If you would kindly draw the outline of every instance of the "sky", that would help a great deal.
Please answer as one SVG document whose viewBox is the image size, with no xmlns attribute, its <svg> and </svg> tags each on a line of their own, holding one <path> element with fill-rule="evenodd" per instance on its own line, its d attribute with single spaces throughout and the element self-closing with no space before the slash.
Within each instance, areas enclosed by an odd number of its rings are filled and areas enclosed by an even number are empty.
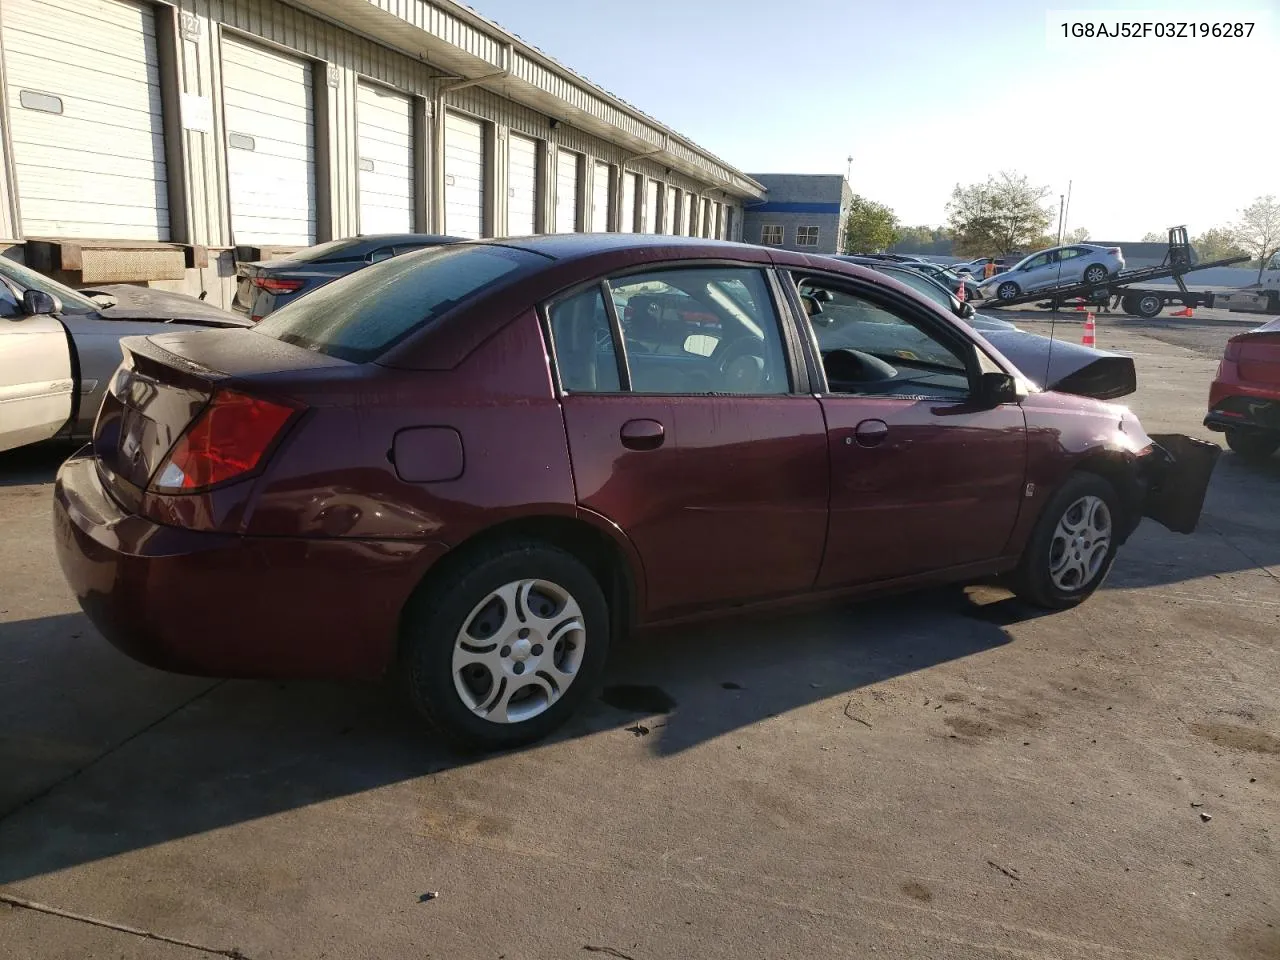
<svg viewBox="0 0 1280 960">
<path fill-rule="evenodd" d="M 1085 227 L 1094 240 L 1123 241 L 1185 223 L 1193 234 L 1230 222 L 1255 197 L 1280 191 L 1280 0 L 1130 0 L 1126 3 L 959 0 L 641 0 L 470 0 L 475 10 L 744 172 L 847 173 L 855 192 L 891 206 L 905 224 L 944 224 L 951 190 L 1003 170 L 1019 171 L 1046 188 L 1056 217 L 1059 196 L 1072 189 L 1067 229 Z M 1207 21 L 1255 21 L 1250 39 L 1058 39 L 1049 25 L 1104 14 L 1142 21 Z"/>
</svg>

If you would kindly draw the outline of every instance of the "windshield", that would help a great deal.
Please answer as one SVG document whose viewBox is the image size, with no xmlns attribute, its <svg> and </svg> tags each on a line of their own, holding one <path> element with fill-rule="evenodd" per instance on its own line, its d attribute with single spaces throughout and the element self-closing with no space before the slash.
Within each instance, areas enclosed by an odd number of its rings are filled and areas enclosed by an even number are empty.
<svg viewBox="0 0 1280 960">
<path fill-rule="evenodd" d="M 28 289 L 39 290 L 59 298 L 66 312 L 98 312 L 102 306 L 84 295 L 4 256 L 0 256 L 0 274 L 17 287 L 20 294 Z"/>
<path fill-rule="evenodd" d="M 495 245 L 432 248 L 387 260 L 333 282 L 269 315 L 254 331 L 311 350 L 355 362 L 371 361 L 414 331 L 435 320 L 494 283 L 543 260 L 538 255 Z"/>
</svg>

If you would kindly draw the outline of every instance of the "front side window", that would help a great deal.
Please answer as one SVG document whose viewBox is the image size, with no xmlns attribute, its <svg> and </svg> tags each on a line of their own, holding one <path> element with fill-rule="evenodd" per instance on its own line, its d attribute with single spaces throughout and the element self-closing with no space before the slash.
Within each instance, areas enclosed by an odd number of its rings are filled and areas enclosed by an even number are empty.
<svg viewBox="0 0 1280 960">
<path fill-rule="evenodd" d="M 761 229 L 761 244 L 766 245 L 781 245 L 783 242 L 783 226 L 776 224 L 764 224 Z"/>
<path fill-rule="evenodd" d="M 796 242 L 797 246 L 817 246 L 819 242 L 819 226 L 801 226 L 797 228 L 797 237 Z"/>
<path fill-rule="evenodd" d="M 1046 266 L 1050 260 L 1050 253 L 1045 253 L 1036 256 L 1027 261 L 1022 269 L 1030 270 Z"/>
<path fill-rule="evenodd" d="M 962 352 L 905 314 L 888 309 L 862 296 L 818 280 L 806 279 L 799 284 L 799 291 L 805 303 L 830 390 L 835 393 L 871 396 L 920 397 L 954 400 L 965 400 L 970 394 L 969 369 Z"/>
</svg>

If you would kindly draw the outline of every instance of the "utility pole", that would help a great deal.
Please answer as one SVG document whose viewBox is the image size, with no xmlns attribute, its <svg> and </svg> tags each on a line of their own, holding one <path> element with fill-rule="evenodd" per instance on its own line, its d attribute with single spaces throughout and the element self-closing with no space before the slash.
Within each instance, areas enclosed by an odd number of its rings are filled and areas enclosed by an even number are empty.
<svg viewBox="0 0 1280 960">
<path fill-rule="evenodd" d="M 851 181 L 851 169 L 853 157 L 850 154 L 847 158 L 846 177 L 846 181 Z"/>
<path fill-rule="evenodd" d="M 1060 244 L 1065 238 L 1065 232 L 1067 224 L 1067 218 L 1069 215 L 1069 208 L 1071 196 L 1072 182 L 1073 181 L 1069 180 L 1068 189 L 1065 200 L 1065 206 L 1061 226 L 1061 235 Z"/>
<path fill-rule="evenodd" d="M 1064 210 L 1064 195 L 1060 193 L 1060 202 L 1059 221 L 1057 233 L 1057 245 L 1061 246 L 1063 242 Z"/>
</svg>

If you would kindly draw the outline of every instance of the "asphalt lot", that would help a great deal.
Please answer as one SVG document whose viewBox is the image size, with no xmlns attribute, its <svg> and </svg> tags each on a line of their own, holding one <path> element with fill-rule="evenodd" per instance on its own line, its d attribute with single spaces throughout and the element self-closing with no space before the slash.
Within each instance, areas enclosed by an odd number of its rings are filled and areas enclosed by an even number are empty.
<svg viewBox="0 0 1280 960">
<path fill-rule="evenodd" d="M 935 592 L 804 615 L 701 627 L 626 645 L 613 662 L 602 697 L 558 738 L 529 750 L 477 760 L 442 750 L 378 686 L 221 682 L 161 675 L 115 654 L 80 615 L 59 574 L 50 541 L 49 483 L 61 450 L 0 454 L 0 958 L 397 957 L 487 958 L 876 956 L 910 958 L 1280 958 L 1280 457 L 1259 468 L 1222 456 L 1198 533 L 1180 538 L 1146 521 L 1123 552 L 1105 589 L 1079 610 L 1043 617 L 989 587 Z M 1101 317 L 1098 345 L 1134 355 L 1142 388 L 1130 401 L 1148 430 L 1200 434 L 1205 394 L 1230 323 L 1167 325 Z M 1058 335 L 1079 338 L 1074 318 L 1057 324 Z"/>
</svg>

